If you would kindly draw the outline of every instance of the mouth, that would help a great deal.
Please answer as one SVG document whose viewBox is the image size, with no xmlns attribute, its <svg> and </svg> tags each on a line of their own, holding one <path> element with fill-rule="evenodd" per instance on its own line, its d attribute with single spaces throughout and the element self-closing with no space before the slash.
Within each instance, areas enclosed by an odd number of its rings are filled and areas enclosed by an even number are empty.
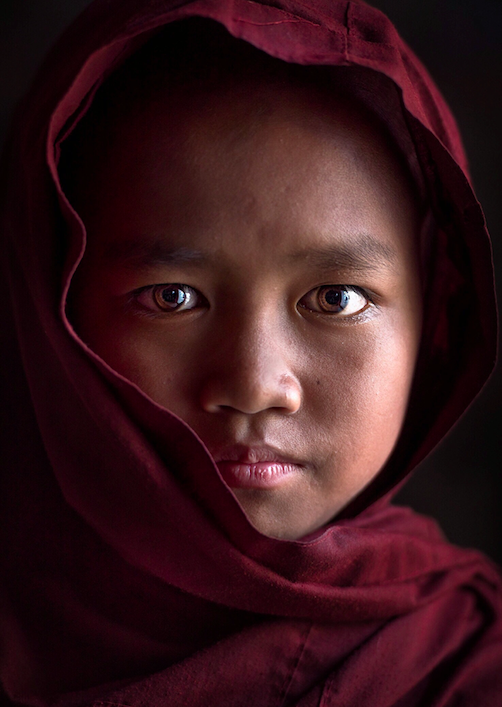
<svg viewBox="0 0 502 707">
<path fill-rule="evenodd" d="M 292 457 L 284 455 L 278 450 L 267 446 L 254 447 L 243 445 L 235 445 L 222 450 L 214 451 L 212 455 L 222 477 L 231 488 L 242 489 L 265 489 L 274 488 L 288 482 L 294 476 L 303 472 L 304 466 L 300 461 Z"/>
</svg>

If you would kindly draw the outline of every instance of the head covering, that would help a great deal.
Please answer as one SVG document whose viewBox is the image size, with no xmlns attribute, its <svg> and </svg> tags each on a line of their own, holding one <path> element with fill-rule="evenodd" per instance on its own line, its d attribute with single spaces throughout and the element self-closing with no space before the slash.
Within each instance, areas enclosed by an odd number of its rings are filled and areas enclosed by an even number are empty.
<svg viewBox="0 0 502 707">
<path fill-rule="evenodd" d="M 2 431 L 0 677 L 7 700 L 26 705 L 112 705 L 134 707 L 217 705 L 221 707 L 331 706 L 496 705 L 502 694 L 502 587 L 496 569 L 478 553 L 447 545 L 433 522 L 388 503 L 394 490 L 453 424 L 480 389 L 494 364 L 496 331 L 490 248 L 483 217 L 470 185 L 465 156 L 453 118 L 429 76 L 383 14 L 361 2 L 274 0 L 256 2 L 248 0 L 96 0 L 60 40 L 19 112 L 19 125 L 4 160 L 2 237 L 2 365 L 7 384 Z M 70 281 L 84 247 L 84 226 L 64 195 L 56 169 L 61 146 L 108 75 L 164 24 L 195 16 L 215 20 L 231 34 L 288 63 L 368 68 L 394 81 L 408 136 L 436 226 L 427 254 L 428 270 L 423 344 L 408 417 L 394 455 L 374 481 L 326 528 L 306 540 L 284 541 L 265 537 L 251 526 L 199 439 L 186 424 L 155 403 L 91 352 L 69 326 L 64 307 Z M 374 97 L 374 112 L 383 110 Z"/>
</svg>

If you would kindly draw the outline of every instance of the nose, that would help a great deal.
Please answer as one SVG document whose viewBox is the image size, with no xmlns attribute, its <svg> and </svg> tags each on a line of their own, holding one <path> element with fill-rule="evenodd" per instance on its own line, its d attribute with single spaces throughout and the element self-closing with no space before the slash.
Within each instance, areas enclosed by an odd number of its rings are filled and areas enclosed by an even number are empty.
<svg viewBox="0 0 502 707">
<path fill-rule="evenodd" d="M 201 406 L 208 412 L 218 412 L 224 410 L 233 410 L 250 415 L 273 409 L 284 414 L 292 414 L 298 411 L 302 402 L 302 392 L 300 381 L 291 369 L 291 350 L 269 324 L 262 326 L 247 326 L 235 327 L 220 338 L 216 356 L 206 364 L 201 394 Z"/>
</svg>

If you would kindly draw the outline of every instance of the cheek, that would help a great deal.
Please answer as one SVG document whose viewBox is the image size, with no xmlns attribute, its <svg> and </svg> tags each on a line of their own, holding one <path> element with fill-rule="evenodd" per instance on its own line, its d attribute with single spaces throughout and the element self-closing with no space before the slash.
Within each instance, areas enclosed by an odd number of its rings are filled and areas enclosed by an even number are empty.
<svg viewBox="0 0 502 707">
<path fill-rule="evenodd" d="M 418 337 L 415 332 L 400 332 L 378 327 L 371 329 L 362 327 L 359 331 L 351 330 L 346 336 L 340 335 L 334 339 L 331 346 L 326 346 L 317 354 L 318 370 L 323 374 L 310 376 L 306 398 L 312 429 L 322 430 L 327 447 L 331 447 L 338 471 L 336 477 L 340 483 L 359 483 L 370 478 L 379 471 L 392 451 L 399 435 L 406 411 L 414 370 Z M 351 479 L 343 478 L 342 468 Z"/>
<path fill-rule="evenodd" d="M 200 342 L 194 342 L 185 332 L 181 335 L 171 329 L 153 324 L 150 319 L 140 320 L 117 316 L 116 312 L 110 316 L 98 308 L 87 306 L 83 316 L 77 318 L 75 322 L 76 330 L 86 344 L 117 372 L 133 382 L 157 403 L 182 416 L 186 416 L 187 405 L 193 386 L 193 372 L 197 370 L 196 354 L 200 347 Z"/>
</svg>

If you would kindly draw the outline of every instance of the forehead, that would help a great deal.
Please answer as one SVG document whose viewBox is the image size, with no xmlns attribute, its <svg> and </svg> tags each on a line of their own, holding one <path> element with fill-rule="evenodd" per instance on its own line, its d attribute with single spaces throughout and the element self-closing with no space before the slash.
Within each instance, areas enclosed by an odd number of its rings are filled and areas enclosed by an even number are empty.
<svg viewBox="0 0 502 707">
<path fill-rule="evenodd" d="M 289 117 L 311 124 L 311 131 L 324 132 L 333 118 L 344 119 L 362 137 L 372 135 L 402 162 L 402 153 L 376 113 L 382 114 L 382 101 L 386 106 L 384 121 L 395 126 L 396 116 L 402 115 L 394 84 L 378 73 L 356 67 L 301 66 L 278 60 L 231 36 L 219 24 L 209 21 L 188 20 L 170 25 L 127 60 L 125 64 L 109 78 L 98 92 L 90 111 L 70 139 L 70 152 L 77 151 L 79 167 L 92 170 L 102 163 L 110 144 L 126 151 L 141 143 L 147 132 L 158 126 L 157 138 L 165 143 L 171 134 L 174 144 L 194 139 L 194 123 L 199 133 L 203 122 L 208 132 L 216 123 L 225 131 L 229 141 L 271 118 L 289 113 Z M 122 132 L 123 126 L 136 127 L 136 134 Z M 400 144 L 406 129 L 397 131 Z M 409 144 L 405 150 L 409 161 Z M 371 112 L 365 104 L 372 105 Z"/>
<path fill-rule="evenodd" d="M 142 227 L 151 232 L 157 229 L 161 213 L 167 226 L 173 215 L 183 215 L 185 236 L 191 225 L 200 234 L 206 231 L 203 221 L 210 217 L 215 227 L 234 212 L 242 219 L 252 219 L 254 210 L 259 209 L 262 219 L 272 224 L 275 217 L 294 222 L 310 216 L 317 230 L 329 230 L 322 217 L 348 219 L 356 228 L 359 214 L 366 219 L 370 206 L 378 217 L 388 215 L 403 221 L 403 231 L 415 206 L 413 186 L 402 159 L 386 132 L 366 109 L 353 99 L 303 85 L 283 85 L 280 92 L 273 83 L 261 80 L 245 86 L 229 83 L 209 92 L 204 88 L 198 93 L 182 91 L 156 94 L 155 99 L 126 112 L 115 122 L 113 134 L 104 153 L 86 149 L 86 168 L 81 176 L 82 196 L 103 219 L 120 214 L 125 225 L 143 220 Z M 278 209 L 278 203 L 287 201 L 288 209 Z"/>
<path fill-rule="evenodd" d="M 188 75 L 184 81 L 167 75 L 139 100 L 135 87 L 138 77 L 109 88 L 99 106 L 85 119 L 78 146 L 78 174 L 74 174 L 76 207 L 83 212 L 89 235 L 89 248 L 96 252 L 127 250 L 132 243 L 169 238 L 174 248 L 185 247 L 188 239 L 194 248 L 217 247 L 233 246 L 243 253 L 242 243 L 252 241 L 246 225 L 254 223 L 254 235 L 265 248 L 263 253 L 280 259 L 282 247 L 298 250 L 315 234 L 318 241 L 364 236 L 376 226 L 382 244 L 409 250 L 415 247 L 408 236 L 417 212 L 414 187 L 403 157 L 386 129 L 373 113 L 346 90 L 325 79 L 321 82 L 313 67 L 298 67 L 302 75 L 274 66 L 274 71 L 250 72 L 247 64 L 242 76 L 224 72 L 206 83 Z M 310 82 L 303 70 L 314 69 Z"/>
</svg>

